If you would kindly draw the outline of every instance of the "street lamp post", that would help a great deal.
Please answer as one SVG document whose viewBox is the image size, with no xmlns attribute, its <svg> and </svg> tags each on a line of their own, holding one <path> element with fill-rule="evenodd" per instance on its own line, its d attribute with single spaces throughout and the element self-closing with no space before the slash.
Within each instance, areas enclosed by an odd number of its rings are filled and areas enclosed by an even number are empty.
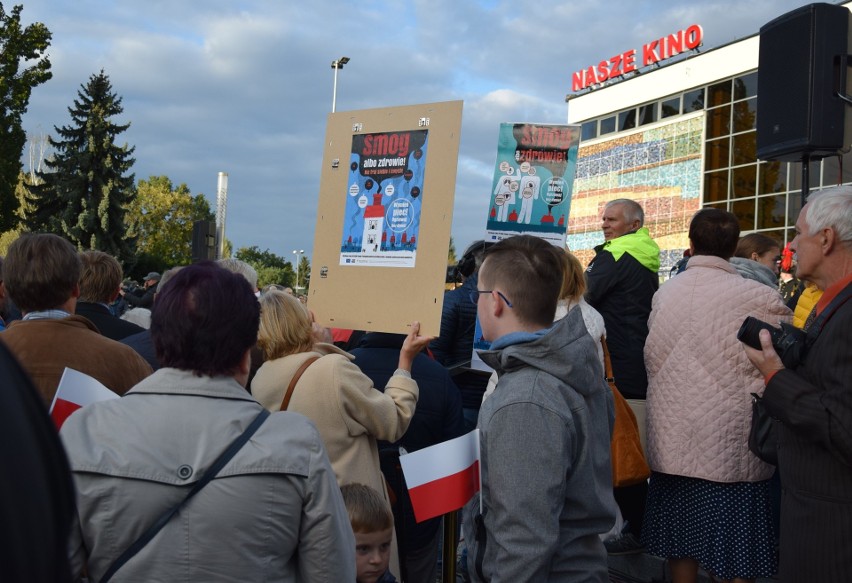
<svg viewBox="0 0 852 583">
<path fill-rule="evenodd" d="M 297 292 L 299 288 L 299 276 L 301 257 L 303 253 L 304 255 L 304 250 L 300 249 L 301 250 L 293 250 L 292 253 L 297 256 L 296 263 L 296 285 L 295 285 Z"/>
<path fill-rule="evenodd" d="M 349 58 L 344 56 L 331 62 L 331 67 L 334 71 L 333 99 L 332 106 L 332 112 L 333 114 L 336 110 L 337 77 L 338 70 L 344 68 L 342 67 L 350 61 Z"/>
</svg>

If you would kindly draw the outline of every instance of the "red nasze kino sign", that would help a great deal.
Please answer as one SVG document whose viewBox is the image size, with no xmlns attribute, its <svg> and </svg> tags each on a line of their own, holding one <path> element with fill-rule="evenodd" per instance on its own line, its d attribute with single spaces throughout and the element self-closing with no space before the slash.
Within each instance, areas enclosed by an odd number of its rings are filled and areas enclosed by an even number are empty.
<svg viewBox="0 0 852 583">
<path fill-rule="evenodd" d="M 695 49 L 703 44 L 703 28 L 699 25 L 695 24 L 673 34 L 659 38 L 643 45 L 641 52 L 641 65 L 637 64 L 637 49 L 631 49 L 574 73 L 572 77 L 572 91 L 576 92 L 596 84 L 619 77 L 635 70 L 675 56 L 685 51 Z"/>
</svg>

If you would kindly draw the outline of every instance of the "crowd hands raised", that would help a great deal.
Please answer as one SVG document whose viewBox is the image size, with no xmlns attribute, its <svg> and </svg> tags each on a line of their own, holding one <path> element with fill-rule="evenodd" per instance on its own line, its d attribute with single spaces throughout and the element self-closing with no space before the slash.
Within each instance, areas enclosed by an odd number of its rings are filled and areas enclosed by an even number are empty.
<svg viewBox="0 0 852 583">
<path fill-rule="evenodd" d="M 643 551 L 668 559 L 672 581 L 696 581 L 700 567 L 721 580 L 842 581 L 852 572 L 852 555 L 844 545 L 852 531 L 852 301 L 852 189 L 841 187 L 811 194 L 788 249 L 763 235 L 740 236 L 738 219 L 723 210 L 702 209 L 691 219 L 689 259 L 671 280 L 659 286 L 659 249 L 644 226 L 642 207 L 629 199 L 612 200 L 602 211 L 603 242 L 585 272 L 576 257 L 534 237 L 516 236 L 496 244 L 474 243 L 459 263 L 460 286 L 447 293 L 439 338 L 422 337 L 416 321 L 407 335 L 327 330 L 301 300 L 276 285 L 260 291 L 252 267 L 235 259 L 201 263 L 146 275 L 142 294 L 123 289 L 118 261 L 100 251 L 79 252 L 57 235 L 25 234 L 12 244 L 2 266 L 1 296 L 22 312 L 0 332 L 0 363 L 3 373 L 3 464 L 16 478 L 3 481 L 3 522 L 17 534 L 3 556 L 4 576 L 16 581 L 311 581 L 434 583 L 440 554 L 440 519 L 416 523 L 398 461 L 400 451 L 412 451 L 480 429 L 482 501 L 476 495 L 462 511 L 463 553 L 458 577 L 474 581 L 607 581 L 607 555 Z M 627 485 L 613 486 L 615 400 L 623 395 L 630 401 L 651 474 Z M 46 415 L 65 367 L 84 372 L 125 398 L 94 403 L 69 416 L 58 437 Z M 777 337 L 761 330 L 755 348 L 740 343 L 737 332 L 748 315 L 774 327 L 790 321 L 804 329 L 800 361 L 784 365 L 778 354 Z M 777 469 L 748 450 L 753 392 L 775 419 Z M 491 379 L 466 367 L 475 340 L 491 342 L 479 356 L 496 371 Z M 604 375 L 606 346 L 612 362 L 610 379 Z M 124 302 L 129 317 L 119 318 L 113 309 Z M 477 316 L 483 338 L 473 338 Z"/>
</svg>

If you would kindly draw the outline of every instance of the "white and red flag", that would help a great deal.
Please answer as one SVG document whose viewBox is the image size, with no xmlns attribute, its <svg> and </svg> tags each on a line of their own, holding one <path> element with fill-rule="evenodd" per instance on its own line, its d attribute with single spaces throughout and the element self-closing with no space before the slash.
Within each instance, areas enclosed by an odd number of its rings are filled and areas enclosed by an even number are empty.
<svg viewBox="0 0 852 583">
<path fill-rule="evenodd" d="M 480 491 L 480 461 L 479 431 L 475 429 L 466 435 L 401 456 L 400 460 L 417 522 L 419 522 L 457 510 L 466 504 L 476 492 Z"/>
<path fill-rule="evenodd" d="M 64 422 L 74 411 L 93 402 L 119 398 L 119 396 L 95 379 L 83 373 L 66 367 L 61 378 L 53 401 L 50 408 L 50 416 L 59 431 Z"/>
</svg>

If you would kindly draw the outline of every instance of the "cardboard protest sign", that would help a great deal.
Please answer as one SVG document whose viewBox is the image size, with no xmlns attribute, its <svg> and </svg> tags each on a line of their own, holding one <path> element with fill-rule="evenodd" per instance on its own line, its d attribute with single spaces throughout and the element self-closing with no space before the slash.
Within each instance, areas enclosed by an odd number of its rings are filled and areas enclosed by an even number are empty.
<svg viewBox="0 0 852 583">
<path fill-rule="evenodd" d="M 486 240 L 497 241 L 513 235 L 526 234 L 538 236 L 556 245 L 564 245 L 580 136 L 580 126 L 518 123 L 501 123 L 498 141 L 498 149 L 487 220 Z"/>
<path fill-rule="evenodd" d="M 320 323 L 326 327 L 405 333 L 413 320 L 421 322 L 421 335 L 437 335 L 439 331 L 452 216 L 461 121 L 462 101 L 333 113 L 328 119 L 308 303 Z"/>
<path fill-rule="evenodd" d="M 519 123 L 501 123 L 487 222 L 485 240 L 494 242 L 519 234 L 537 236 L 564 249 L 579 146 L 581 126 Z M 482 331 L 477 318 L 471 366 L 480 370 L 492 370 L 479 357 L 476 351 L 490 349 L 490 342 L 482 338 Z"/>
</svg>

